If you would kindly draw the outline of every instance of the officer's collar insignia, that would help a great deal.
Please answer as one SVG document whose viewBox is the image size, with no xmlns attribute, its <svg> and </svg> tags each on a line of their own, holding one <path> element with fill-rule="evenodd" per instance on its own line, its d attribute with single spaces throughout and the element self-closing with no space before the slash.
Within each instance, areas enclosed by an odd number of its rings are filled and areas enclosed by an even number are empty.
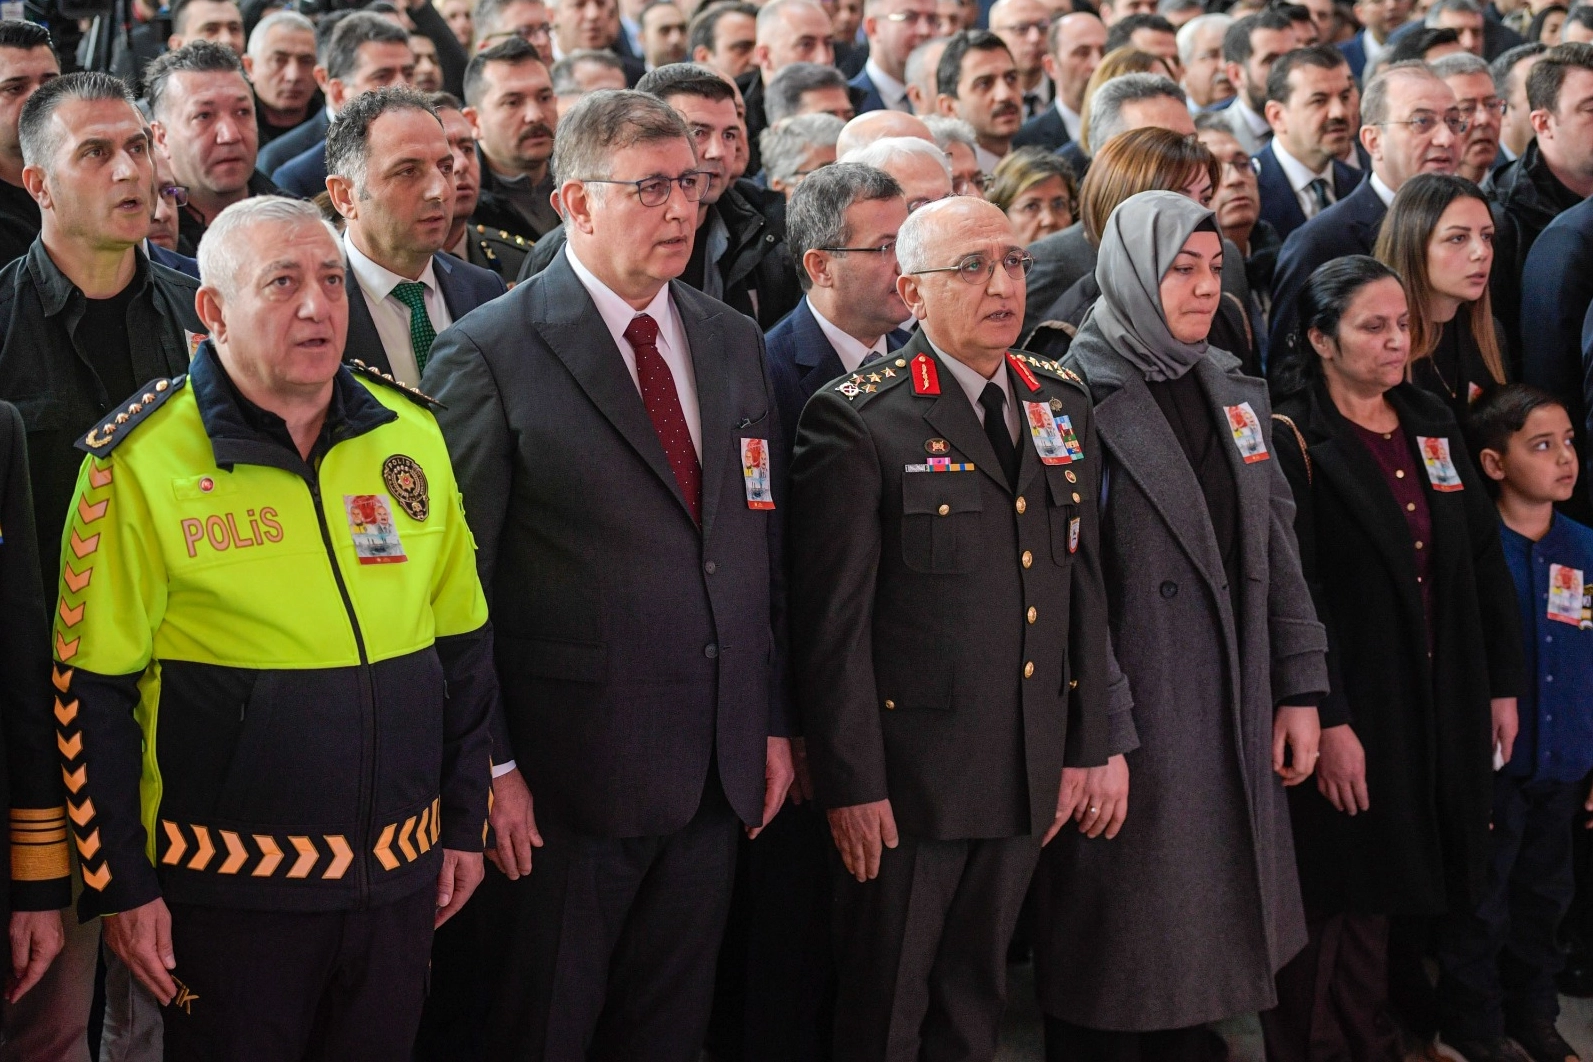
<svg viewBox="0 0 1593 1062">
<path fill-rule="evenodd" d="M 444 408 L 440 402 L 419 390 L 396 379 L 390 374 L 366 363 L 359 359 L 352 359 L 344 364 L 362 377 L 385 385 L 403 393 L 412 400 L 424 406 Z"/>
<path fill-rule="evenodd" d="M 78 449 L 101 456 L 109 453 L 155 410 L 185 386 L 188 376 L 183 375 L 173 378 L 162 378 L 149 383 L 137 394 L 89 431 L 76 445 Z"/>
<path fill-rule="evenodd" d="M 382 467 L 383 480 L 394 498 L 408 515 L 419 523 L 425 521 L 429 514 L 429 492 L 427 478 L 421 466 L 407 455 L 396 454 L 386 459 Z"/>
</svg>

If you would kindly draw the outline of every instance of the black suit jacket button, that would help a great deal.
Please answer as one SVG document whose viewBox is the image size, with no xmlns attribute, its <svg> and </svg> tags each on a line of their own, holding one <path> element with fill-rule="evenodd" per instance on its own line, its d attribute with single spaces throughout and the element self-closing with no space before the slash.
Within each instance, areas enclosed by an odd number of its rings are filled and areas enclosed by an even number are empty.
<svg viewBox="0 0 1593 1062">
<path fill-rule="evenodd" d="M 705 657 L 712 659 L 717 657 L 719 654 L 719 647 L 715 644 L 710 643 L 705 647 L 704 652 Z"/>
<path fill-rule="evenodd" d="M 716 571 L 716 563 L 710 560 L 704 563 L 704 569 L 707 574 L 714 574 Z"/>
<path fill-rule="evenodd" d="M 1178 587 L 1176 582 L 1169 580 L 1161 583 L 1160 588 L 1160 592 L 1163 597 L 1169 599 L 1175 597 L 1178 592 Z"/>
</svg>

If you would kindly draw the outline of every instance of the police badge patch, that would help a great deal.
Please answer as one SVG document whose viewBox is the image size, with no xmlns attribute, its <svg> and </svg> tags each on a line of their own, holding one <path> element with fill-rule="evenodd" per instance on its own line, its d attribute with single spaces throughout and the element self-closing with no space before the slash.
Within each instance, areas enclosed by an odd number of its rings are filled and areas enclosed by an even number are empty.
<svg viewBox="0 0 1593 1062">
<path fill-rule="evenodd" d="M 426 475 L 417 462 L 405 455 L 392 455 L 384 462 L 382 470 L 383 480 L 395 500 L 410 517 L 419 522 L 424 522 L 429 514 L 429 493 Z"/>
</svg>

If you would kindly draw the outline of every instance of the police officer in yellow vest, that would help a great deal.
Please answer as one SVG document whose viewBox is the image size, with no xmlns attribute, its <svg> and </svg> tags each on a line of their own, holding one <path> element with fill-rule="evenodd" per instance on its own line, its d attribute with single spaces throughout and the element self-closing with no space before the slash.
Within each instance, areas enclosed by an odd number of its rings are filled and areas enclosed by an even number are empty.
<svg viewBox="0 0 1593 1062">
<path fill-rule="evenodd" d="M 342 246 L 311 204 L 260 196 L 227 208 L 210 227 L 198 251 L 205 281 L 195 304 L 209 332 L 186 376 L 152 381 L 81 441 L 86 454 L 65 539 L 54 637 L 56 710 L 73 831 L 84 869 L 83 915 L 105 917 L 104 940 L 163 1005 L 167 1060 L 407 1059 L 424 996 L 432 931 L 463 905 L 479 880 L 491 766 L 488 724 L 498 695 L 483 593 L 447 452 L 424 395 L 340 365 L 347 324 Z"/>
</svg>

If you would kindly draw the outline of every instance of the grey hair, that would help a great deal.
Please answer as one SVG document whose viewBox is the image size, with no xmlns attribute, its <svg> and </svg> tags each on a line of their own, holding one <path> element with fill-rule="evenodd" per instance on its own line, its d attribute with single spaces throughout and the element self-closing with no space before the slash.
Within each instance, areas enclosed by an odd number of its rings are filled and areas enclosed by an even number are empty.
<svg viewBox="0 0 1593 1062">
<path fill-rule="evenodd" d="M 769 82 L 765 89 L 764 103 L 766 118 L 770 125 L 797 113 L 803 94 L 824 89 L 838 88 L 844 91 L 848 88 L 844 75 L 833 66 L 796 61 L 782 68 Z"/>
<path fill-rule="evenodd" d="M 217 215 L 202 236 L 197 253 L 205 286 L 216 289 L 225 299 L 237 290 L 238 275 L 250 251 L 239 245 L 238 233 L 261 223 L 292 224 L 312 224 L 320 226 L 341 246 L 336 229 L 328 222 L 313 203 L 284 196 L 270 195 L 250 197 L 228 206 Z"/>
<path fill-rule="evenodd" d="M 1482 7 L 1474 0 L 1435 0 L 1425 14 L 1424 24 L 1429 28 L 1438 26 L 1440 15 L 1447 11 L 1480 16 L 1484 14 Z"/>
<path fill-rule="evenodd" d="M 595 63 L 624 73 L 624 66 L 618 56 L 606 50 L 578 49 L 569 53 L 552 65 L 549 72 L 554 94 L 559 97 L 580 96 L 583 91 L 576 74 L 577 68 L 582 62 Z"/>
<path fill-rule="evenodd" d="M 1122 107 L 1127 103 L 1167 97 L 1185 104 L 1187 96 L 1178 85 L 1166 76 L 1146 73 L 1129 73 L 1107 81 L 1098 88 L 1090 102 L 1088 148 L 1092 157 L 1111 138 L 1124 130 L 1126 124 L 1122 116 Z"/>
<path fill-rule="evenodd" d="M 104 72 L 76 72 L 63 75 L 46 82 L 29 97 L 21 111 L 18 130 L 20 145 L 25 165 L 37 166 L 49 173 L 51 164 L 62 139 L 50 120 L 58 107 L 69 100 L 120 100 L 132 107 L 134 102 L 125 82 Z"/>
<path fill-rule="evenodd" d="M 952 175 L 949 162 L 944 151 L 934 144 L 917 137 L 886 137 L 860 148 L 851 150 L 837 162 L 857 163 L 888 171 L 891 164 L 906 158 L 919 157 L 932 159 L 943 169 L 949 181 Z"/>
<path fill-rule="evenodd" d="M 542 0 L 476 0 L 472 12 L 472 22 L 474 29 L 475 40 L 479 41 L 498 31 L 499 21 L 505 11 L 516 3 L 527 2 L 542 2 Z"/>
<path fill-rule="evenodd" d="M 1362 125 L 1380 126 L 1388 120 L 1389 94 L 1390 83 L 1398 79 L 1407 78 L 1416 80 L 1437 79 L 1431 67 L 1421 60 L 1407 60 L 1383 66 L 1366 84 L 1361 105 Z"/>
<path fill-rule="evenodd" d="M 977 155 L 977 134 L 971 124 L 964 120 L 942 115 L 926 115 L 922 119 L 942 151 L 949 152 L 952 143 L 962 143 Z"/>
<path fill-rule="evenodd" d="M 798 186 L 787 208 L 786 223 L 786 243 L 795 259 L 800 283 L 804 291 L 811 289 L 812 282 L 802 262 L 809 249 L 850 245 L 852 235 L 846 221 L 846 212 L 856 202 L 870 202 L 904 197 L 903 189 L 888 173 L 870 166 L 852 163 L 839 163 L 815 172 Z"/>
<path fill-rule="evenodd" d="M 1460 52 L 1441 57 L 1430 64 L 1432 70 L 1441 79 L 1457 76 L 1480 74 L 1491 77 L 1491 70 L 1487 61 L 1469 52 Z"/>
<path fill-rule="evenodd" d="M 359 198 L 364 198 L 369 159 L 370 131 L 376 120 L 388 113 L 404 110 L 423 111 L 439 121 L 437 111 L 424 94 L 406 86 L 390 86 L 353 96 L 330 123 L 325 141 L 325 160 L 327 172 L 350 180 Z"/>
<path fill-rule="evenodd" d="M 1176 35 L 1177 50 L 1181 64 L 1186 67 L 1193 61 L 1195 48 L 1195 37 L 1208 27 L 1217 27 L 1223 35 L 1234 20 L 1231 16 L 1221 13 L 1209 13 L 1196 16 L 1179 29 Z"/>
<path fill-rule="evenodd" d="M 1173 14 L 1180 13 L 1187 10 L 1204 10 L 1204 0 L 1159 0 L 1156 13 L 1164 17 Z"/>
<path fill-rule="evenodd" d="M 788 183 L 795 177 L 809 150 L 819 146 L 835 146 L 845 122 L 828 113 L 814 113 L 784 118 L 761 132 L 759 139 L 761 158 L 768 177 Z"/>
<path fill-rule="evenodd" d="M 937 72 L 939 57 L 950 38 L 937 37 L 926 41 L 913 49 L 907 58 L 904 68 L 904 84 L 930 88 L 931 100 L 938 90 L 937 81 Z M 931 52 L 937 52 L 933 67 L 928 63 Z"/>
<path fill-rule="evenodd" d="M 932 218 L 938 212 L 936 203 L 931 203 L 911 213 L 898 231 L 896 249 L 899 270 L 903 275 L 934 267 L 927 253 L 929 242 L 933 234 L 944 229 L 945 225 Z M 939 202 L 953 202 L 955 198 Z"/>
<path fill-rule="evenodd" d="M 264 58 L 263 54 L 266 39 L 271 31 L 280 26 L 284 26 L 314 34 L 315 26 L 308 18 L 296 12 L 284 10 L 277 10 L 262 18 L 249 36 L 247 50 L 247 54 L 257 61 Z"/>
<path fill-rule="evenodd" d="M 810 7 L 821 11 L 824 9 L 814 0 L 770 0 L 760 8 L 755 21 L 755 39 L 762 41 L 768 40 L 770 34 L 777 31 L 776 23 L 780 20 L 782 12 L 789 7 L 795 6 Z"/>
<path fill-rule="evenodd" d="M 635 145 L 680 139 L 690 147 L 692 143 L 684 119 L 659 97 L 633 90 L 597 90 L 581 97 L 564 115 L 558 125 L 551 166 L 556 181 L 595 179 L 605 179 L 611 174 L 614 154 Z"/>
</svg>

